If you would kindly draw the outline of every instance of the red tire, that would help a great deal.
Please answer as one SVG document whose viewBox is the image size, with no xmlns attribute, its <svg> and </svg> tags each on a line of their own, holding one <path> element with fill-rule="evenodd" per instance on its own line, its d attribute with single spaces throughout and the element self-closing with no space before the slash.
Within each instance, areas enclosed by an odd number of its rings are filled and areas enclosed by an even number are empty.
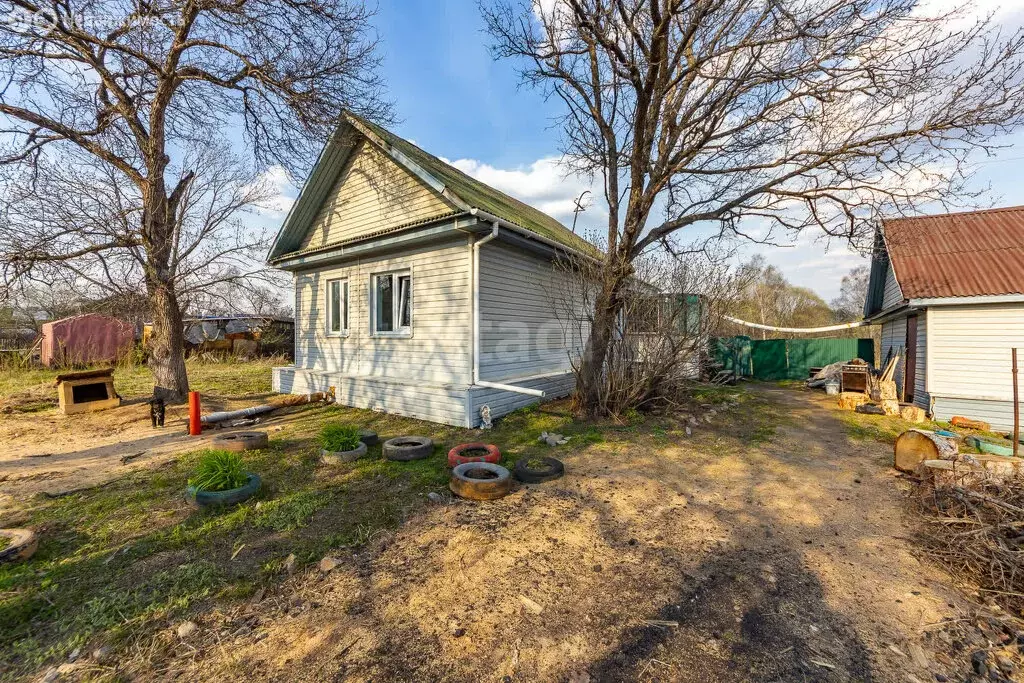
<svg viewBox="0 0 1024 683">
<path fill-rule="evenodd" d="M 458 465 L 471 462 L 485 462 L 495 464 L 499 462 L 501 456 L 498 447 L 492 444 L 477 443 L 460 444 L 448 452 L 448 465 L 451 469 Z M 473 451 L 487 451 L 482 455 L 474 454 L 470 455 L 465 453 Z"/>
</svg>

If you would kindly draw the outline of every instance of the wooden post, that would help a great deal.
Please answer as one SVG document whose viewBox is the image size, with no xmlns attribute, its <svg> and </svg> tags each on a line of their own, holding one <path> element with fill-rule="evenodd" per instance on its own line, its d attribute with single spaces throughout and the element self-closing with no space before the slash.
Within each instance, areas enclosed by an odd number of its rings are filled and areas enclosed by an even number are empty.
<svg viewBox="0 0 1024 683">
<path fill-rule="evenodd" d="M 1020 424 L 1018 390 L 1018 377 L 1017 348 L 1013 348 L 1011 353 L 1012 365 L 1013 395 L 1013 413 L 1014 417 L 1013 440 L 1013 456 L 1018 458 L 1020 433 L 1019 435 Z"/>
</svg>

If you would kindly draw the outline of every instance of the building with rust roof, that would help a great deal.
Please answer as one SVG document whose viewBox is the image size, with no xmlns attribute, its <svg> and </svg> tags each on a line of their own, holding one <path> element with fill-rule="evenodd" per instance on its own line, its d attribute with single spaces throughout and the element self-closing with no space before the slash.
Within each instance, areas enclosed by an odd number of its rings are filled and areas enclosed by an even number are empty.
<svg viewBox="0 0 1024 683">
<path fill-rule="evenodd" d="M 1021 348 L 1020 362 L 1024 365 L 1024 206 L 888 220 L 877 235 L 864 317 L 882 325 L 882 362 L 899 351 L 901 359 L 896 376 L 897 386 L 903 388 L 905 400 L 929 410 L 937 420 L 946 420 L 955 415 L 985 420 L 997 429 L 1010 429 L 1013 423 L 1013 381 L 1011 371 L 1011 348 Z"/>
</svg>

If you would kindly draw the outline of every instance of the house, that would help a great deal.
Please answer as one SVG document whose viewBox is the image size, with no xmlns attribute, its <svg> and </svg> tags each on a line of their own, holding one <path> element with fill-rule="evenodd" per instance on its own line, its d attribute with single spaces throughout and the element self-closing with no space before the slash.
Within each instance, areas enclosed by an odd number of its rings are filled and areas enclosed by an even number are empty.
<svg viewBox="0 0 1024 683">
<path fill-rule="evenodd" d="M 988 421 L 996 430 L 1013 428 L 1013 381 L 1011 373 L 1011 348 L 1024 349 L 1024 206 L 980 211 L 886 220 L 877 235 L 864 318 L 882 325 L 881 363 L 898 350 L 902 356 L 896 375 L 897 386 L 903 388 L 905 400 L 930 411 L 935 419 L 946 420 L 957 415 Z"/>
<path fill-rule="evenodd" d="M 537 400 L 569 394 L 574 384 L 571 361 L 578 356 L 583 342 L 578 325 L 566 325 L 564 298 L 573 288 L 572 259 L 596 257 L 597 249 L 549 216 L 470 177 L 387 130 L 349 113 L 329 140 L 277 236 L 268 258 L 270 265 L 293 273 L 295 290 L 295 364 L 273 369 L 275 391 L 297 393 L 334 390 L 337 402 L 460 426 L 478 426 L 484 405 L 494 418 Z"/>
</svg>

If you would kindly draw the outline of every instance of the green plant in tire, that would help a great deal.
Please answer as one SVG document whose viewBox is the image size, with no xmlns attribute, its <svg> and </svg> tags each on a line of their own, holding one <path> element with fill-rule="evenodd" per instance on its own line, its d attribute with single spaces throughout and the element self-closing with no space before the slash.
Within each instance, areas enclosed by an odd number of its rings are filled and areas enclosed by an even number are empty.
<svg viewBox="0 0 1024 683">
<path fill-rule="evenodd" d="M 358 428 L 350 425 L 334 424 L 327 424 L 321 430 L 319 436 L 319 442 L 322 449 L 331 452 L 343 452 L 352 451 L 358 448 L 360 444 L 360 433 Z"/>
<path fill-rule="evenodd" d="M 235 452 L 223 451 L 208 451 L 201 456 L 194 476 L 188 480 L 188 484 L 198 491 L 219 492 L 239 488 L 246 484 L 249 475 L 239 454 Z"/>
</svg>

